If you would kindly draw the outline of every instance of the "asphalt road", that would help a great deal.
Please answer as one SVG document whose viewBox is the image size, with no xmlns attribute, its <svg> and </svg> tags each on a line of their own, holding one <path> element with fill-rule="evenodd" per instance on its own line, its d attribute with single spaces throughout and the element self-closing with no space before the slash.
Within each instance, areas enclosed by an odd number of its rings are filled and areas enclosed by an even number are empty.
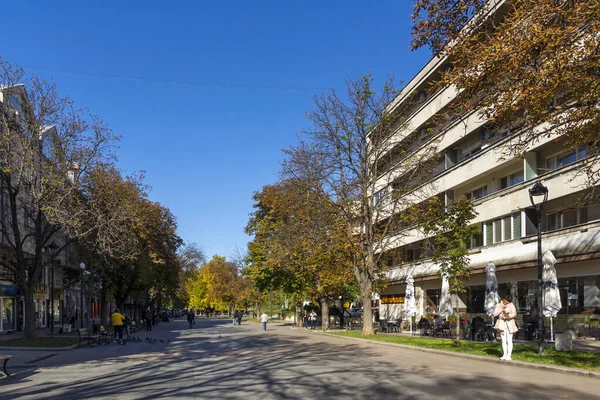
<svg viewBox="0 0 600 400">
<path fill-rule="evenodd" d="M 258 324 L 248 323 L 233 327 L 228 319 L 198 319 L 194 330 L 187 329 L 187 322 L 179 320 L 161 324 L 149 334 L 139 333 L 142 342 L 86 348 L 63 352 L 45 353 L 28 367 L 16 365 L 13 376 L 0 380 L 0 399 L 230 399 L 487 399 L 600 399 L 600 379 L 514 366 L 504 363 L 492 363 L 373 344 L 355 342 L 283 326 L 270 325 L 267 332 L 261 331 Z M 155 342 L 150 344 L 144 339 L 151 335 Z"/>
</svg>

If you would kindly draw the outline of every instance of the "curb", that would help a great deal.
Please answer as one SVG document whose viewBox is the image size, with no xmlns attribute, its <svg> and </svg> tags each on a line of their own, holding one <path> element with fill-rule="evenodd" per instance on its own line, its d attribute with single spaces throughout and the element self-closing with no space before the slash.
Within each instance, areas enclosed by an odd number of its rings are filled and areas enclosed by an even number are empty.
<svg viewBox="0 0 600 400">
<path fill-rule="evenodd" d="M 58 347 L 0 347 L 0 352 L 21 351 L 67 351 L 72 350 L 78 347 L 78 345 L 70 345 L 72 346 Z"/>
<path fill-rule="evenodd" d="M 600 372 L 591 371 L 575 368 L 558 366 L 513 360 L 509 361 L 503 361 L 484 356 L 432 349 L 415 346 L 364 339 L 344 336 L 315 331 L 310 333 L 326 335 L 333 337 L 360 342 L 374 344 L 391 346 L 411 350 L 451 356 L 455 357 L 482 361 L 495 364 L 512 365 L 524 368 L 532 368 L 549 371 L 566 373 L 576 375 L 585 376 L 600 379 Z"/>
</svg>

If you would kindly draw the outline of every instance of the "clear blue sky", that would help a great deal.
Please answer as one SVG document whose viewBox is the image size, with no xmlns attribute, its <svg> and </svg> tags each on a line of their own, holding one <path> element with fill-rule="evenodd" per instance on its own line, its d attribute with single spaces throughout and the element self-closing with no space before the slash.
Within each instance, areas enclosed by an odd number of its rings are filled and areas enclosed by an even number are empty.
<svg viewBox="0 0 600 400">
<path fill-rule="evenodd" d="M 204 248 L 208 256 L 215 254 L 230 256 L 236 246 L 244 250 L 249 239 L 243 231 L 252 210 L 252 195 L 264 185 L 276 181 L 283 149 L 296 143 L 298 131 L 309 126 L 303 115 L 312 108 L 312 97 L 326 89 L 344 87 L 344 77 L 355 77 L 372 71 L 379 82 L 389 74 L 407 82 L 428 61 L 428 51 L 409 52 L 411 0 L 369 1 L 259 1 L 74 1 L 20 0 L 3 3 L 2 49 L 0 56 L 34 73 L 56 81 L 60 91 L 102 117 L 122 139 L 119 152 L 119 166 L 127 173 L 144 170 L 153 189 L 150 198 L 170 208 L 178 218 L 179 234 L 187 242 L 196 242 Z"/>
</svg>

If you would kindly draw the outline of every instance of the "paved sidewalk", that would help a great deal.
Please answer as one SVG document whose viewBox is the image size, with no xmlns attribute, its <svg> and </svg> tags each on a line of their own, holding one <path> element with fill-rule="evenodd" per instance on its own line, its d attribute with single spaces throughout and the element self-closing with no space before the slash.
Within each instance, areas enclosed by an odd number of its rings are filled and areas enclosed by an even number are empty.
<svg viewBox="0 0 600 400">
<path fill-rule="evenodd" d="M 65 352 L 69 353 L 68 358 L 72 357 L 74 361 L 78 359 L 84 354 L 89 357 L 98 352 L 104 353 L 108 348 L 123 348 L 114 342 L 108 345 L 95 345 L 92 347 L 85 344 L 78 348 L 35 348 L 25 350 L 22 348 L 2 347 L 2 342 L 6 340 L 22 338 L 22 332 L 12 332 L 14 333 L 0 335 L 0 354 L 6 354 L 14 356 L 7 364 L 7 369 L 11 374 L 20 370 L 29 369 L 37 367 L 40 362 L 51 359 Z M 146 333 L 145 328 L 134 334 L 134 336 L 139 337 L 145 344 L 147 337 L 159 343 L 161 339 L 165 341 L 172 336 L 171 331 L 179 325 L 184 328 L 187 324 L 183 319 L 171 319 L 170 322 L 162 322 L 152 327 L 152 331 Z M 37 330 L 38 337 L 50 337 L 50 328 L 42 328 Z M 70 334 L 58 334 L 56 329 L 53 337 L 71 337 L 78 338 L 77 334 L 75 330 Z M 136 343 L 137 342 L 131 342 L 121 346 L 125 347 Z M 0 377 L 4 375 L 0 372 Z"/>
</svg>

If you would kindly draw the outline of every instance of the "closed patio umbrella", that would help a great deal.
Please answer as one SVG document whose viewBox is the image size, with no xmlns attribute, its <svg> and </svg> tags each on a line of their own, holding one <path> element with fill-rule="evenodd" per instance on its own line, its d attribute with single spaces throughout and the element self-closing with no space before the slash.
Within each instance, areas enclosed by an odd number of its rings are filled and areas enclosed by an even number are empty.
<svg viewBox="0 0 600 400">
<path fill-rule="evenodd" d="M 406 280 L 405 301 L 405 315 L 409 317 L 410 323 L 410 330 L 412 335 L 412 317 L 416 314 L 417 310 L 416 305 L 416 300 L 414 294 L 414 280 L 410 274 L 409 274 Z"/>
<path fill-rule="evenodd" d="M 553 254 L 550 250 L 547 250 L 542 257 L 543 270 L 542 274 L 543 290 L 543 315 L 550 318 L 551 326 L 551 340 L 554 340 L 553 333 L 553 319 L 562 307 L 556 274 L 556 270 L 554 266 L 557 261 Z"/>
<path fill-rule="evenodd" d="M 442 278 L 442 285 L 440 301 L 438 310 L 438 314 L 446 317 L 452 314 L 453 311 L 451 299 L 448 279 L 445 273 Z"/>
<path fill-rule="evenodd" d="M 485 269 L 486 275 L 486 283 L 485 304 L 485 308 L 486 314 L 491 318 L 496 306 L 500 301 L 498 293 L 498 285 L 496 275 L 496 268 L 493 262 L 489 262 Z"/>
</svg>

